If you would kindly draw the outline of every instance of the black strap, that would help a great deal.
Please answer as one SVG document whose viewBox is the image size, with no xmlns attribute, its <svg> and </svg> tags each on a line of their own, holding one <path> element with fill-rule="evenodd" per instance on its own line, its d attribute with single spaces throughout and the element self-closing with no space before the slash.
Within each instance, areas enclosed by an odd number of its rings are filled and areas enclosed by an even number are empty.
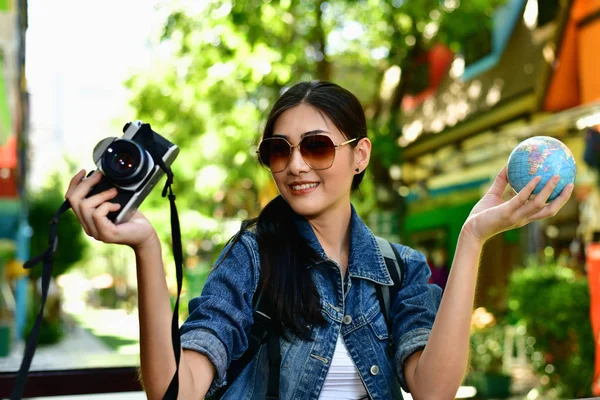
<svg viewBox="0 0 600 400">
<path fill-rule="evenodd" d="M 61 206 L 50 223 L 50 230 L 48 240 L 48 248 L 41 254 L 29 260 L 24 264 L 24 268 L 29 269 L 43 261 L 43 269 L 41 277 L 42 281 L 41 288 L 42 295 L 40 311 L 31 330 L 28 338 L 20 368 L 17 374 L 16 380 L 11 393 L 11 400 L 19 400 L 22 398 L 30 366 L 38 343 L 39 333 L 43 317 L 45 305 L 47 298 L 49 286 L 52 274 L 53 261 L 58 242 L 57 231 L 57 226 L 60 216 L 70 208 L 70 203 L 66 200 Z"/>
<path fill-rule="evenodd" d="M 391 336 L 391 308 L 396 295 L 402 286 L 403 280 L 405 273 L 405 266 L 403 261 L 396 249 L 391 243 L 386 241 L 388 246 L 393 251 L 394 259 L 384 255 L 384 260 L 393 282 L 393 286 L 389 287 L 389 286 L 376 285 L 376 293 L 380 306 Z M 384 290 L 388 292 L 384 295 Z M 381 241 L 380 244 L 384 244 Z M 390 339 L 390 345 L 392 342 Z"/>
<path fill-rule="evenodd" d="M 141 136 L 145 143 L 144 144 L 154 161 L 163 171 L 166 175 L 166 182 L 162 192 L 162 197 L 168 197 L 170 204 L 170 215 L 173 256 L 176 270 L 177 288 L 177 296 L 173 311 L 171 326 L 171 336 L 176 365 L 176 369 L 171 381 L 162 400 L 176 400 L 178 396 L 179 382 L 179 367 L 181 355 L 181 349 L 180 334 L 178 320 L 180 296 L 182 288 L 183 274 L 183 258 L 179 219 L 175 202 L 176 198 L 172 190 L 173 178 L 173 174 L 170 168 L 164 162 L 161 156 L 158 156 L 153 133 L 149 124 L 143 124 L 140 131 Z"/>
<path fill-rule="evenodd" d="M 175 201 L 176 197 L 173 193 L 171 185 L 172 181 L 172 174 L 167 166 L 169 173 L 167 176 L 167 181 L 163 190 L 162 196 L 164 197 L 168 193 L 169 203 L 170 201 L 172 245 L 174 261 L 176 269 L 177 289 L 177 297 L 175 302 L 171 324 L 171 335 L 176 364 L 176 370 L 167 390 L 162 400 L 176 400 L 178 396 L 178 391 L 179 387 L 178 382 L 181 351 L 180 335 L 178 321 L 180 296 L 182 287 L 183 274 L 182 263 L 183 265 L 182 247 L 180 231 L 180 225 Z"/>
<path fill-rule="evenodd" d="M 268 335 L 267 344 L 267 348 L 269 360 L 269 374 L 266 398 L 268 400 L 279 400 L 281 357 L 279 336 L 272 333 Z"/>
<path fill-rule="evenodd" d="M 396 261 L 398 265 L 398 268 L 390 268 L 389 261 L 390 260 L 386 260 L 386 263 L 394 284 L 392 291 L 393 294 L 395 294 L 400 290 L 402 286 L 405 273 L 405 265 L 397 250 L 394 245 L 390 243 L 390 245 L 394 253 Z"/>
<path fill-rule="evenodd" d="M 377 284 L 376 285 L 376 293 L 382 314 L 383 314 L 385 320 L 388 327 L 388 331 L 389 331 L 390 325 L 389 320 L 390 322 L 390 311 L 388 308 L 381 285 Z"/>
</svg>

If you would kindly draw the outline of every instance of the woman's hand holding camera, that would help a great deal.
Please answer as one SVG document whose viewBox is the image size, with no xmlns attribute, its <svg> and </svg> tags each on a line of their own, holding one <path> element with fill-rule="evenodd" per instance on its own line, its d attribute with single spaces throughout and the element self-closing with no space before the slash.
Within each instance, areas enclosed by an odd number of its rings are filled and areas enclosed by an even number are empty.
<svg viewBox="0 0 600 400">
<path fill-rule="evenodd" d="M 86 234 L 102 242 L 128 245 L 136 251 L 154 240 L 158 243 L 156 232 L 150 222 L 138 210 L 128 222 L 117 225 L 107 218 L 108 213 L 120 210 L 120 205 L 109 201 L 117 195 L 117 189 L 112 189 L 87 198 L 85 197 L 93 186 L 100 181 L 102 174 L 97 171 L 85 179 L 86 172 L 82 170 L 72 178 L 65 196 L 81 224 Z"/>
</svg>

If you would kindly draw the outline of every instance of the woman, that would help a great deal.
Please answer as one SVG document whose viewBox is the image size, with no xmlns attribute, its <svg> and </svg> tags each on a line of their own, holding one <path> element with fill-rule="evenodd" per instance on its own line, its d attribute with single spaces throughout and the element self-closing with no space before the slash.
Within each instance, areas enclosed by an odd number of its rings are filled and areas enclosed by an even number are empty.
<svg viewBox="0 0 600 400">
<path fill-rule="evenodd" d="M 427 283 L 430 273 L 423 255 L 407 247 L 395 245 L 406 267 L 404 282 L 392 306 L 391 333 L 387 328 L 376 297 L 375 285 L 392 284 L 374 236 L 357 215 L 350 202 L 350 192 L 359 186 L 372 153 L 363 111 L 358 99 L 345 89 L 328 82 L 302 82 L 287 90 L 271 109 L 259 149 L 260 161 L 270 169 L 280 195 L 269 203 L 255 221 L 250 221 L 224 250 L 201 295 L 190 302 L 190 316 L 182 327 L 179 399 L 200 399 L 225 384 L 228 364 L 245 352 L 252 319 L 252 298 L 259 285 L 274 308 L 274 318 L 281 337 L 281 399 L 371 398 L 376 399 L 401 398 L 399 384 L 416 399 L 453 399 L 464 376 L 468 363 L 470 319 L 482 246 L 492 235 L 556 214 L 571 195 L 572 184 L 552 203 L 545 204 L 558 180 L 553 178 L 535 198 L 529 199 L 540 178 L 533 179 L 519 194 L 505 203 L 501 196 L 507 184 L 506 168 L 501 170 L 486 195 L 476 204 L 462 228 L 444 295 L 440 301 L 440 288 Z M 170 328 L 171 310 L 158 238 L 151 224 L 138 212 L 130 222 L 115 226 L 105 216 L 120 207 L 108 202 L 117 192 L 110 191 L 85 199 L 85 194 L 100 179 L 99 173 L 84 181 L 84 170 L 73 178 L 66 195 L 87 234 L 101 241 L 129 245 L 135 252 L 138 272 L 141 368 L 148 398 L 161 399 L 175 370 Z M 231 385 L 224 398 L 265 399 L 268 363 L 261 351 Z M 389 339 L 394 338 L 390 352 Z"/>
</svg>

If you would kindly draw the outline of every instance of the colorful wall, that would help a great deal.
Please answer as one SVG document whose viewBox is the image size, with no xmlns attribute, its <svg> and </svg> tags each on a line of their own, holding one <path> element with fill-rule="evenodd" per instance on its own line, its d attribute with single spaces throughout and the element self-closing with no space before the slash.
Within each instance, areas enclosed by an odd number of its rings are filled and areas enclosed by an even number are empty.
<svg viewBox="0 0 600 400">
<path fill-rule="evenodd" d="M 28 280 L 22 265 L 29 257 L 29 227 L 27 221 L 27 215 L 25 181 L 26 161 L 25 152 L 27 147 L 26 124 L 28 113 L 26 83 L 24 74 L 25 66 L 25 32 L 27 25 L 26 11 L 28 6 L 26 0 L 0 0 L 0 245 L 0 284 L 2 288 L 0 302 L 0 306 L 4 320 L 0 321 L 0 354 L 8 351 L 6 343 L 6 328 L 10 330 L 9 335 L 18 338 L 22 337 L 26 316 L 27 285 Z M 11 321 L 6 321 L 6 315 L 12 315 Z"/>
</svg>

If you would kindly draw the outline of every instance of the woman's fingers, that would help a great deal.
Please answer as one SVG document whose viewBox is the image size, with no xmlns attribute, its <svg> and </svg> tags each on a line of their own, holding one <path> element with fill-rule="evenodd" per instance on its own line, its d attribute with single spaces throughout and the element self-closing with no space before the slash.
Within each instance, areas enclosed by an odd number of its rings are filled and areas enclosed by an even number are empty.
<svg viewBox="0 0 600 400">
<path fill-rule="evenodd" d="M 70 196 L 75 187 L 79 184 L 85 175 L 86 171 L 82 169 L 72 178 L 69 184 L 67 191 L 65 195 L 65 199 L 68 199 Z"/>
<path fill-rule="evenodd" d="M 528 217 L 546 207 L 549 198 L 561 178 L 558 176 L 554 176 L 549 179 L 540 192 L 536 195 L 529 195 L 528 200 L 517 212 L 518 217 L 522 219 Z"/>
<path fill-rule="evenodd" d="M 533 179 L 511 202 L 515 201 L 510 208 L 511 215 L 510 216 L 511 221 L 517 226 L 522 226 L 534 220 L 542 219 L 556 214 L 569 198 L 573 189 L 573 185 L 567 185 L 556 199 L 548 204 L 548 199 L 561 179 L 559 176 L 553 176 L 546 184 L 538 194 L 534 196 L 530 196 L 541 178 Z"/>
<path fill-rule="evenodd" d="M 574 184 L 568 184 L 563 189 L 559 196 L 555 198 L 552 202 L 545 207 L 529 217 L 528 223 L 532 221 L 541 219 L 553 216 L 557 214 L 560 209 L 564 206 L 569 199 L 571 195 L 574 188 Z"/>
<path fill-rule="evenodd" d="M 116 196 L 119 192 L 114 188 L 105 191 L 83 200 L 79 204 L 79 212 L 81 217 L 85 222 L 86 226 L 90 232 L 89 234 L 97 239 L 98 233 L 98 229 L 95 221 L 93 218 L 93 214 L 96 209 L 100 206 Z"/>
<path fill-rule="evenodd" d="M 85 197 L 89 192 L 92 187 L 99 182 L 102 175 L 96 171 L 89 178 L 81 177 L 77 174 L 73 179 L 72 182 L 74 186 L 70 186 L 68 191 L 66 197 L 74 211 L 79 217 L 79 204 Z"/>
<path fill-rule="evenodd" d="M 101 192 L 95 195 L 88 198 L 83 199 L 80 203 L 82 207 L 89 208 L 96 208 L 101 204 L 113 198 L 118 194 L 118 190 L 115 188 L 111 188 L 111 189 Z"/>
<path fill-rule="evenodd" d="M 88 193 L 82 191 L 81 187 L 84 183 L 86 181 L 85 177 L 86 171 L 82 170 L 73 177 L 70 183 L 65 197 L 69 202 L 73 211 L 77 217 L 84 230 L 86 234 L 91 235 L 91 232 L 84 219 L 80 210 L 80 202 L 84 195 L 83 193 Z"/>
<path fill-rule="evenodd" d="M 501 198 L 508 183 L 507 175 L 506 166 L 504 166 L 495 179 L 492 185 L 488 191 L 489 194 L 495 195 Z"/>
<path fill-rule="evenodd" d="M 538 206 L 543 207 L 548 204 L 548 200 L 555 188 L 558 184 L 560 180 L 560 176 L 556 175 L 550 178 L 542 190 L 537 194 L 533 200 Z"/>
<path fill-rule="evenodd" d="M 113 198 L 118 195 L 118 190 L 113 188 L 87 197 L 91 189 L 101 181 L 103 175 L 97 171 L 86 178 L 86 174 L 83 169 L 72 178 L 65 195 L 86 234 L 102 242 L 124 244 L 134 247 L 144 242 L 155 234 L 154 228 L 139 211 L 127 223 L 116 225 L 108 218 L 108 213 L 115 212 L 121 209 L 121 205 L 112 202 Z"/>
<path fill-rule="evenodd" d="M 92 211 L 101 204 L 114 197 L 118 193 L 115 191 L 106 191 L 93 196 L 89 198 L 85 197 L 90 191 L 93 186 L 99 183 L 102 178 L 102 174 L 95 170 L 89 177 L 85 177 L 86 171 L 82 170 L 72 178 L 65 196 L 69 202 L 80 223 L 86 234 L 93 237 L 97 237 L 98 233 L 97 229 L 92 218 Z"/>
<path fill-rule="evenodd" d="M 96 230 L 96 234 L 95 238 L 108 243 L 116 241 L 117 229 L 115 224 L 106 217 L 110 212 L 114 212 L 119 210 L 121 206 L 117 203 L 105 202 L 91 212 L 91 218 L 93 226 Z"/>
<path fill-rule="evenodd" d="M 69 200 L 71 204 L 79 202 L 82 199 L 87 195 L 92 187 L 98 183 L 102 177 L 101 173 L 95 170 L 89 177 L 81 176 L 80 178 L 80 173 L 76 175 L 71 182 L 75 185 L 72 187 L 70 186 L 66 196 Z M 82 171 L 83 175 L 85 174 L 85 171 Z"/>
<path fill-rule="evenodd" d="M 510 211 L 512 212 L 516 212 L 522 207 L 527 204 L 529 200 L 531 195 L 541 180 L 541 176 L 536 176 L 528 182 L 528 184 L 514 197 L 509 202 L 510 206 L 511 204 Z"/>
<path fill-rule="evenodd" d="M 528 182 L 528 184 L 515 196 L 504 204 L 502 208 L 504 209 L 502 218 L 512 227 L 520 226 L 522 220 L 526 217 L 531 214 L 531 209 L 536 206 L 530 202 L 531 196 L 541 179 L 541 176 L 536 176 Z"/>
</svg>

